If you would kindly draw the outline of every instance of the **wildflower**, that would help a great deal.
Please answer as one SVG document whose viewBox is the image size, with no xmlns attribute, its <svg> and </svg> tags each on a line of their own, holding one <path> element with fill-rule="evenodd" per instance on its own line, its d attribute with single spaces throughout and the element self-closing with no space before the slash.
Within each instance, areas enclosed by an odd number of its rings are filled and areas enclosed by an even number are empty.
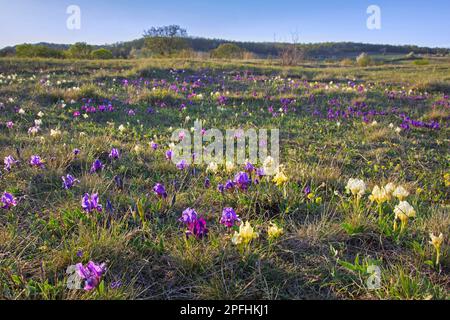
<svg viewBox="0 0 450 320">
<path fill-rule="evenodd" d="M 30 164 L 33 166 L 38 167 L 42 167 L 40 168 L 44 167 L 44 164 L 40 157 L 41 156 L 35 155 L 33 155 L 30 160 Z"/>
<path fill-rule="evenodd" d="M 57 129 L 51 129 L 50 134 L 50 136 L 55 138 L 60 137 L 62 133 L 61 130 Z"/>
<path fill-rule="evenodd" d="M 217 188 L 220 193 L 224 193 L 225 187 L 223 184 L 218 184 L 218 187 Z"/>
<path fill-rule="evenodd" d="M 238 245 L 248 245 L 252 240 L 257 238 L 259 237 L 258 233 L 255 232 L 253 228 L 248 221 L 240 225 L 239 232 L 235 232 L 235 233 L 232 239 L 233 244 Z"/>
<path fill-rule="evenodd" d="M 268 235 L 269 239 L 275 239 L 280 237 L 284 232 L 283 228 L 278 227 L 277 225 L 272 222 L 271 222 L 267 230 Z"/>
<path fill-rule="evenodd" d="M 308 186 L 306 186 L 303 191 L 306 197 L 307 196 L 308 198 L 309 194 L 311 194 L 311 188 Z"/>
<path fill-rule="evenodd" d="M 154 194 L 155 194 L 160 197 L 165 199 L 168 196 L 164 186 L 162 184 L 158 183 L 154 186 L 153 190 Z"/>
<path fill-rule="evenodd" d="M 213 173 L 213 174 L 217 173 L 218 169 L 218 167 L 217 163 L 213 162 L 210 162 L 208 166 L 206 171 L 209 172 Z"/>
<path fill-rule="evenodd" d="M 220 223 L 228 228 L 232 228 L 235 224 L 235 223 L 240 221 L 239 217 L 236 213 L 233 208 L 224 208 L 222 213 L 222 217 L 221 218 Z"/>
<path fill-rule="evenodd" d="M 180 170 L 184 170 L 189 166 L 186 160 L 182 159 L 184 160 L 182 160 L 178 163 L 177 163 L 176 167 Z"/>
<path fill-rule="evenodd" d="M 76 149 L 73 150 L 73 154 L 76 156 L 79 155 L 80 151 L 80 150 L 76 148 Z"/>
<path fill-rule="evenodd" d="M 106 271 L 106 265 L 103 263 L 99 265 L 91 261 L 89 261 L 85 268 L 80 262 L 76 266 L 78 275 L 85 280 L 84 291 L 90 291 L 96 288 L 100 283 L 102 277 Z"/>
<path fill-rule="evenodd" d="M 210 187 L 211 183 L 209 178 L 205 178 L 204 185 L 204 187 L 208 189 Z"/>
<path fill-rule="evenodd" d="M 12 129 L 14 127 L 14 123 L 12 121 L 8 121 L 6 124 L 6 125 L 8 129 Z"/>
<path fill-rule="evenodd" d="M 247 173 L 252 173 L 255 169 L 254 165 L 251 162 L 247 161 L 245 165 L 245 171 L 249 172 Z"/>
<path fill-rule="evenodd" d="M 225 165 L 225 168 L 228 173 L 232 172 L 234 170 L 235 166 L 233 162 L 229 161 L 227 161 Z"/>
<path fill-rule="evenodd" d="M 352 179 L 349 179 L 348 183 L 346 187 L 346 192 L 358 197 L 362 197 L 365 193 L 366 189 L 366 186 L 363 180 L 350 178 Z"/>
<path fill-rule="evenodd" d="M 406 201 L 402 201 L 394 208 L 395 218 L 394 226 L 394 230 L 398 229 L 397 228 L 397 220 L 401 220 L 401 233 L 407 225 L 409 218 L 413 218 L 416 216 L 416 212 L 414 208 Z"/>
<path fill-rule="evenodd" d="M 98 171 L 101 171 L 104 167 L 100 160 L 98 159 L 96 159 L 93 163 L 91 167 L 90 172 L 92 174 Z"/>
<path fill-rule="evenodd" d="M 226 191 L 232 191 L 234 189 L 234 185 L 233 181 L 229 180 L 228 180 L 225 185 L 224 187 Z"/>
<path fill-rule="evenodd" d="M 111 153 L 110 151 L 109 158 L 112 159 L 119 159 L 120 155 L 119 150 L 115 148 L 112 148 Z"/>
<path fill-rule="evenodd" d="M 245 191 L 248 189 L 251 183 L 251 180 L 246 172 L 240 172 L 235 176 L 234 183 L 240 190 Z"/>
<path fill-rule="evenodd" d="M 90 213 L 93 211 L 102 212 L 102 205 L 98 203 L 98 194 L 92 194 L 92 196 L 91 196 L 87 193 L 83 196 L 82 201 L 82 207 L 86 212 Z"/>
<path fill-rule="evenodd" d="M 409 193 L 404 187 L 400 186 L 399 186 L 393 191 L 392 195 L 397 198 L 401 201 L 405 200 L 409 195 Z"/>
<path fill-rule="evenodd" d="M 10 154 L 9 156 L 5 157 L 4 160 L 5 167 L 4 167 L 6 171 L 10 171 L 11 170 L 11 166 L 19 162 L 20 161 L 16 161 Z"/>
<path fill-rule="evenodd" d="M 430 233 L 430 237 L 431 239 L 430 244 L 432 244 L 436 251 L 436 259 L 435 264 L 439 266 L 441 247 L 442 246 L 444 239 L 444 235 L 441 233 L 438 238 L 437 236 L 436 236 L 432 233 Z"/>
<path fill-rule="evenodd" d="M 377 202 L 378 204 L 379 205 L 390 200 L 390 195 L 383 186 L 381 189 L 378 185 L 376 185 L 373 190 L 371 196 L 370 194 L 369 199 L 373 202 Z"/>
<path fill-rule="evenodd" d="M 40 128 L 39 126 L 34 126 L 28 129 L 28 134 L 32 135 L 36 135 L 39 132 Z"/>
<path fill-rule="evenodd" d="M 288 182 L 288 179 L 286 175 L 285 175 L 283 171 L 279 170 L 278 172 L 273 179 L 273 181 L 277 186 L 281 186 Z"/>
<path fill-rule="evenodd" d="M 173 156 L 173 152 L 172 150 L 168 150 L 165 155 L 166 159 L 170 161 L 170 159 L 171 161 Z"/>
<path fill-rule="evenodd" d="M 266 174 L 270 175 L 275 172 L 275 170 L 276 166 L 275 161 L 272 157 L 269 156 L 264 160 L 263 165 L 263 169 Z"/>
<path fill-rule="evenodd" d="M 444 183 L 446 187 L 450 187 L 450 173 L 446 173 L 444 176 Z"/>
<path fill-rule="evenodd" d="M 199 217 L 197 213 L 194 209 L 188 208 L 182 212 L 182 217 L 178 220 L 183 223 L 187 226 L 186 236 L 187 235 L 188 237 L 192 235 L 200 239 L 206 236 L 208 232 L 208 230 L 206 226 L 206 222 L 203 218 Z"/>
<path fill-rule="evenodd" d="M 118 129 L 122 134 L 126 129 L 124 125 L 120 125 L 118 128 Z"/>
<path fill-rule="evenodd" d="M 394 183 L 388 183 L 384 188 L 386 192 L 390 195 L 393 195 L 391 194 L 395 191 L 396 187 Z"/>
<path fill-rule="evenodd" d="M 263 168 L 259 168 L 257 169 L 256 170 L 256 176 L 260 179 L 265 176 L 265 172 Z"/>
<path fill-rule="evenodd" d="M 67 190 L 71 189 L 74 185 L 75 183 L 79 183 L 80 182 L 79 180 L 74 178 L 72 175 L 68 174 L 67 175 L 66 177 L 62 176 L 63 184 L 63 188 Z"/>
<path fill-rule="evenodd" d="M 188 237 L 192 235 L 199 239 L 201 239 L 206 236 L 207 236 L 208 232 L 208 228 L 206 226 L 206 221 L 202 218 L 197 218 L 196 220 L 189 224 L 188 225 L 188 229 L 186 232 L 186 236 L 188 236 Z"/>
<path fill-rule="evenodd" d="M 0 203 L 1 207 L 0 208 L 8 210 L 12 207 L 15 207 L 17 204 L 17 202 L 13 195 L 7 192 L 4 192 L 0 199 Z"/>
<path fill-rule="evenodd" d="M 183 211 L 182 216 L 179 220 L 181 222 L 185 224 L 189 224 L 195 222 L 193 221 L 197 220 L 198 216 L 197 212 L 194 209 L 188 208 L 187 209 Z"/>
</svg>

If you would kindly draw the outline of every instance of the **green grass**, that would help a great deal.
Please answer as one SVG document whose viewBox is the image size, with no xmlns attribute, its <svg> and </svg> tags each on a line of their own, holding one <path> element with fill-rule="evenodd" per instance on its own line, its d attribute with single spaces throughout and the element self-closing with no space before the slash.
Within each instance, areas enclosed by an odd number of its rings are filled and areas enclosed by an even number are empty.
<svg viewBox="0 0 450 320">
<path fill-rule="evenodd" d="M 409 61 L 361 68 L 333 63 L 306 62 L 300 66 L 287 68 L 267 61 L 128 60 L 100 61 L 73 61 L 30 59 L 0 59 L 0 160 L 11 154 L 19 162 L 9 173 L 1 167 L 0 192 L 9 191 L 18 199 L 18 205 L 10 210 L 0 209 L 0 298 L 9 299 L 448 299 L 450 277 L 449 232 L 449 186 L 444 177 L 449 171 L 449 106 L 438 105 L 450 85 L 450 60 L 429 58 L 429 65 L 416 65 Z M 230 173 L 221 170 L 215 175 L 207 173 L 205 165 L 197 166 L 195 175 L 178 171 L 172 163 L 165 160 L 172 128 L 191 128 L 195 119 L 205 119 L 205 128 L 280 128 L 281 158 L 288 180 L 285 193 L 267 177 L 246 192 L 219 194 L 217 185 L 233 178 L 240 168 Z M 384 186 L 388 182 L 404 185 L 411 194 L 407 200 L 418 212 L 403 234 L 393 230 L 395 199 L 383 206 L 383 219 L 378 219 L 378 208 L 367 199 L 374 185 Z M 107 272 L 98 288 L 90 292 L 66 289 L 68 266 L 90 260 L 107 263 Z M 223 207 L 233 207 L 244 221 L 250 221 L 260 235 L 243 254 L 231 243 L 231 235 L 219 222 Z M 205 217 L 209 228 L 209 237 L 199 240 L 184 237 L 184 229 L 178 221 L 182 211 L 190 206 Z M 339 101 L 342 111 L 358 102 L 367 104 L 366 109 L 389 114 L 369 116 L 369 123 L 363 123 L 360 117 L 332 120 L 326 118 L 331 99 Z M 400 112 L 416 120 L 439 121 L 441 130 L 416 128 L 398 133 L 394 129 L 401 124 Z M 361 178 L 367 183 L 368 191 L 358 205 L 344 190 L 349 178 Z M 80 206 L 83 193 L 98 193 L 105 211 L 98 214 L 86 214 Z M 90 98 L 95 106 L 111 103 L 116 111 L 94 113 L 74 119 L 73 115 L 85 102 Z M 429 242 L 429 232 L 445 234 L 440 266 L 433 266 L 434 251 Z M 375 291 L 367 288 L 367 267 L 374 264 L 381 268 L 381 287 Z M 270 106 L 278 113 L 281 98 L 295 99 L 287 114 L 274 117 L 268 110 Z M 283 227 L 284 233 L 277 241 L 269 241 L 266 230 L 272 221 Z M 61 175 L 73 174 L 81 182 L 69 191 L 62 189 Z M 164 183 L 169 195 L 167 201 L 161 201 L 151 192 L 155 183 Z M 32 168 L 27 164 L 34 153 L 46 160 L 45 169 Z M 89 174 L 90 164 L 99 157 L 106 166 L 102 173 Z M 226 106 L 221 107 L 210 93 L 219 91 L 229 98 Z M 35 136 L 27 133 L 43 111 L 41 130 Z M 112 147 L 120 149 L 122 157 L 112 163 L 107 157 Z M 186 97 L 192 90 L 205 97 L 190 104 Z M 349 89 L 348 81 L 353 81 L 365 90 Z M 63 133 L 58 137 L 50 137 L 50 130 L 57 128 Z M 188 90 L 175 92 L 168 87 L 171 83 Z M 308 199 L 303 191 L 307 185 L 315 195 Z M 206 176 L 211 179 L 211 189 L 203 188 Z M 398 92 L 398 98 L 389 100 L 388 91 Z M 161 147 L 154 152 L 149 145 L 152 140 Z M 115 176 L 123 179 L 123 189 L 116 185 Z M 6 121 L 14 121 L 14 129 L 6 129 Z M 424 94 L 429 96 L 424 100 L 408 98 Z M 78 157 L 71 155 L 74 148 L 82 150 Z M 202 85 L 197 88 L 192 84 L 200 78 Z M 25 114 L 14 112 L 15 108 L 24 108 Z M 321 111 L 322 117 L 313 116 L 314 110 Z M 127 114 L 129 109 L 136 111 L 134 117 Z M 128 87 L 121 84 L 124 79 L 129 79 Z M 120 280 L 121 287 L 110 287 Z M 107 200 L 114 211 L 107 210 Z M 183 102 L 188 108 L 179 111 Z"/>
</svg>

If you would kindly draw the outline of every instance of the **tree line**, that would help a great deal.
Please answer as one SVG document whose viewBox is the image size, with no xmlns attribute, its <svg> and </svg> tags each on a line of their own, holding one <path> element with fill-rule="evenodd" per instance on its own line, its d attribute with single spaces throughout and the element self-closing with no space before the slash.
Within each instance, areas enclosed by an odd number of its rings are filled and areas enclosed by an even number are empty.
<svg viewBox="0 0 450 320">
<path fill-rule="evenodd" d="M 399 46 L 345 42 L 335 43 L 330 42 L 310 44 L 265 42 L 242 42 L 190 37 L 186 30 L 176 25 L 160 27 L 154 27 L 145 31 L 142 38 L 133 41 L 116 43 L 111 45 L 99 46 L 92 46 L 85 43 L 76 43 L 72 45 L 62 45 L 42 44 L 36 45 L 22 44 L 12 48 L 11 47 L 0 50 L 0 56 L 4 56 L 56 58 L 61 59 L 65 58 L 80 59 L 118 59 L 153 57 L 171 57 L 175 56 L 188 57 L 197 52 L 207 53 L 210 58 L 222 58 L 237 59 L 256 56 L 261 58 L 274 57 L 279 57 L 283 60 L 291 60 L 294 53 L 296 58 L 307 59 L 337 59 L 349 57 L 356 57 L 363 52 L 374 54 L 408 54 L 412 52 L 416 54 L 450 55 L 450 49 L 420 47 L 412 45 Z"/>
</svg>

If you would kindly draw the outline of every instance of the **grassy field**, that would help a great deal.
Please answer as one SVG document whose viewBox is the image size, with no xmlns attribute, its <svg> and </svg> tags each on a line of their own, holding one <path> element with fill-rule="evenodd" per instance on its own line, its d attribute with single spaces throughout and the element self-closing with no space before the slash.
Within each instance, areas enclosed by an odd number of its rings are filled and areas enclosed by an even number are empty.
<svg viewBox="0 0 450 320">
<path fill-rule="evenodd" d="M 450 171 L 449 137 L 450 101 L 450 60 L 442 58 L 421 66 L 408 61 L 361 68 L 333 63 L 305 63 L 297 67 L 284 68 L 275 61 L 215 61 L 147 60 L 80 61 L 0 59 L 0 159 L 5 161 L 0 173 L 0 299 L 450 299 L 449 211 Z M 241 166 L 227 167 L 218 163 L 218 170 L 207 170 L 206 165 L 193 165 L 181 171 L 166 158 L 172 131 L 179 128 L 190 130 L 196 118 L 204 120 L 204 127 L 224 130 L 232 128 L 279 128 L 283 179 L 264 176 L 258 178 L 254 171 L 248 173 L 253 180 L 247 191 L 234 187 L 221 193 L 220 186 L 247 169 Z M 230 229 L 220 223 L 223 208 L 234 208 L 242 223 L 249 222 L 257 233 L 247 245 L 244 230 L 239 234 L 244 243 L 236 245 L 235 232 L 239 232 L 239 221 Z M 204 219 L 209 230 L 207 236 L 186 235 L 186 226 L 179 220 L 186 208 L 192 208 Z M 67 288 L 73 277 L 67 268 L 82 263 L 77 268 L 87 272 L 82 291 Z M 102 210 L 92 201 L 82 206 L 84 194 L 98 194 Z M 154 186 L 159 183 L 164 186 L 168 197 L 155 195 Z M 366 283 L 378 275 L 380 282 L 371 290 Z M 431 245 L 430 233 L 443 236 L 442 245 L 437 238 Z M 90 169 L 97 159 L 103 166 L 94 172 Z M 348 179 L 361 179 L 365 184 L 351 182 L 347 191 Z M 111 152 L 114 147 L 120 155 L 116 160 Z M 407 201 L 410 206 L 399 206 L 400 200 Z M 262 168 L 264 163 L 253 163 L 255 168 Z M 68 175 L 76 179 L 71 187 Z"/>
</svg>

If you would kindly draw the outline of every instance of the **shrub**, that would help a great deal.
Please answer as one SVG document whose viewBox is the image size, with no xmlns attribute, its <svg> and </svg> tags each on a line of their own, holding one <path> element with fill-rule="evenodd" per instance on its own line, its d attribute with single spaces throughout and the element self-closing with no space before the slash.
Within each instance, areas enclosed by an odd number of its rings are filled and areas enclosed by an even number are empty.
<svg viewBox="0 0 450 320">
<path fill-rule="evenodd" d="M 88 59 L 91 57 L 92 47 L 89 45 L 85 43 L 76 43 L 72 45 L 71 45 L 67 53 L 70 58 L 77 59 Z"/>
<path fill-rule="evenodd" d="M 358 66 L 362 67 L 366 67 L 372 64 L 373 63 L 372 59 L 369 55 L 365 53 L 361 53 L 356 59 Z"/>
<path fill-rule="evenodd" d="M 45 46 L 40 45 L 22 44 L 23 45 L 18 45 L 16 48 L 16 57 L 29 58 L 41 57 L 44 58 L 64 58 L 64 53 L 60 50 L 53 49 Z"/>
<path fill-rule="evenodd" d="M 244 55 L 244 50 L 235 44 L 229 43 L 224 43 L 226 44 L 222 44 L 217 48 L 211 51 L 211 57 L 217 59 L 242 59 Z"/>
<path fill-rule="evenodd" d="M 91 53 L 92 58 L 95 59 L 112 59 L 113 57 L 113 55 L 111 51 L 103 48 L 99 48 L 101 49 L 96 50 Z"/>
</svg>

